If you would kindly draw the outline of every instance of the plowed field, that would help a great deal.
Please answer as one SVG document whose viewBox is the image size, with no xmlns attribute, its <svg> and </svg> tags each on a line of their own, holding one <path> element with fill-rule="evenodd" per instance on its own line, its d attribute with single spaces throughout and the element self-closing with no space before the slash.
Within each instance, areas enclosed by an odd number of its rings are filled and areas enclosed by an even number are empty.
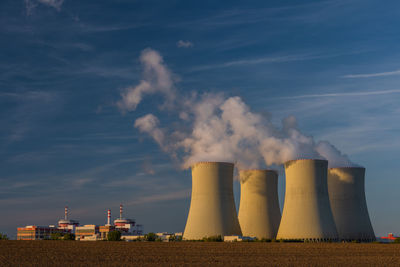
<svg viewBox="0 0 400 267">
<path fill-rule="evenodd" d="M 400 266 L 400 245 L 394 244 L 368 244 L 320 243 L 214 243 L 192 242 L 173 242 L 169 243 L 149 242 L 104 242 L 52 241 L 0 241 L 0 266 L 141 266 L 145 265 L 168 266 L 196 265 L 201 266 L 209 265 L 230 266 L 263 266 L 267 265 L 280 266 L 395 266 Z"/>
</svg>

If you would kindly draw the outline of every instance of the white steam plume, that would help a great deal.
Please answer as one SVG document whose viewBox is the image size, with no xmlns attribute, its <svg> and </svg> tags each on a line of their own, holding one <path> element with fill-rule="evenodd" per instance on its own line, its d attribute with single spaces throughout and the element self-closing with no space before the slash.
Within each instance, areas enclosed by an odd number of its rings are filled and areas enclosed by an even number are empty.
<svg viewBox="0 0 400 267">
<path fill-rule="evenodd" d="M 162 64 L 162 60 L 155 60 L 156 64 L 144 63 L 145 69 L 144 73 L 145 79 L 130 92 L 133 96 L 137 94 L 142 95 L 141 91 L 148 93 L 161 92 L 165 95 L 168 101 L 175 101 L 176 119 L 173 124 L 174 130 L 170 128 L 163 129 L 159 128 L 160 122 L 153 114 L 149 114 L 136 120 L 135 127 L 151 136 L 160 146 L 163 150 L 175 158 L 179 158 L 183 160 L 182 168 L 187 168 L 197 161 L 224 161 L 235 162 L 240 169 L 255 168 L 281 164 L 289 160 L 300 159 L 326 159 L 330 162 L 330 166 L 353 166 L 350 160 L 332 145 L 324 141 L 317 144 L 312 137 L 304 134 L 298 129 L 296 119 L 293 115 L 284 119 L 281 126 L 274 125 L 271 120 L 251 111 L 249 107 L 244 103 L 240 97 L 226 97 L 222 94 L 213 94 L 209 93 L 201 95 L 193 93 L 188 97 L 176 97 L 170 71 Z M 170 81 L 164 88 L 171 88 L 171 90 L 154 90 L 154 82 L 146 77 L 146 68 L 154 68 L 154 65 L 162 67 L 162 75 L 155 74 L 156 80 L 161 76 L 163 81 Z M 130 101 L 128 94 L 123 96 L 123 102 L 125 106 L 130 106 L 126 103 L 134 103 L 134 107 L 141 101 Z M 147 49 L 142 54 L 141 59 L 143 63 L 148 61 L 142 59 L 144 54 L 150 51 L 160 59 L 162 59 L 156 51 Z M 145 89 L 138 89 L 143 85 Z"/>
<path fill-rule="evenodd" d="M 316 149 L 320 155 L 329 160 L 328 161 L 329 168 L 344 167 L 360 167 L 360 166 L 350 161 L 350 160 L 347 155 L 343 154 L 334 146 L 328 142 L 326 141 L 321 141 L 317 144 Z"/>
<path fill-rule="evenodd" d="M 159 128 L 158 129 L 159 121 L 157 117 L 156 117 L 152 114 L 148 114 L 144 116 L 137 119 L 136 120 L 134 126 L 140 130 L 142 132 L 144 132 L 150 135 L 160 146 L 160 147 L 164 148 L 164 135 L 163 131 Z"/>
<path fill-rule="evenodd" d="M 125 112 L 135 110 L 145 94 L 153 94 L 157 92 L 163 93 L 166 99 L 165 105 L 170 106 L 175 98 L 175 89 L 172 75 L 169 70 L 164 64 L 163 59 L 157 51 L 156 51 L 149 48 L 142 51 L 140 58 L 140 61 L 144 69 L 143 74 L 143 78 L 137 86 L 125 88 L 123 93 L 121 94 L 122 98 L 117 104 L 121 111 Z"/>
</svg>

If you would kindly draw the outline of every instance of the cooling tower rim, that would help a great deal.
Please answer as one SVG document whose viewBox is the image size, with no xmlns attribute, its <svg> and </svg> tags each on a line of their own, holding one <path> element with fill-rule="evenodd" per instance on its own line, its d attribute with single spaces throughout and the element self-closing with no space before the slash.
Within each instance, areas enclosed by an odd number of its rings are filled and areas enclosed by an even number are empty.
<svg viewBox="0 0 400 267">
<path fill-rule="evenodd" d="M 364 169 L 364 170 L 367 168 L 360 166 L 341 166 L 339 167 L 330 167 L 328 168 L 329 170 L 334 169 Z"/>
<path fill-rule="evenodd" d="M 328 162 L 328 160 L 324 159 L 314 159 L 301 158 L 297 159 L 289 160 L 285 162 L 284 163 L 285 166 L 287 163 L 299 161 L 315 161 L 324 162 Z"/>
<path fill-rule="evenodd" d="M 212 161 L 198 161 L 200 162 L 196 162 L 191 165 L 191 167 L 198 166 L 196 165 L 210 164 L 208 165 L 223 164 L 230 165 L 234 166 L 234 163 L 232 162 L 226 162 L 214 161 L 216 162 Z"/>
<path fill-rule="evenodd" d="M 263 169 L 259 168 L 261 169 L 243 169 L 239 170 L 239 174 L 240 172 L 253 171 L 260 171 L 273 172 L 277 174 L 278 174 L 278 171 L 274 169 L 270 169 L 266 168 L 267 169 Z"/>
</svg>

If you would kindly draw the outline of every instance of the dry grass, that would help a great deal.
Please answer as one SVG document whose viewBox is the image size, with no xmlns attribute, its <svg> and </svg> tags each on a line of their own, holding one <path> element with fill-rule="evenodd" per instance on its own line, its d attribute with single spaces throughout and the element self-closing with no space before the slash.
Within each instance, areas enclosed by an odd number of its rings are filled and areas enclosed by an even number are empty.
<svg viewBox="0 0 400 267">
<path fill-rule="evenodd" d="M 263 266 L 268 265 L 281 266 L 400 266 L 400 245 L 392 244 L 312 243 L 221 243 L 186 242 L 161 243 L 157 242 L 100 242 L 56 241 L 0 241 L 0 266 L 138 266 L 148 265 L 169 266 L 195 265 L 200 266 L 210 265 L 231 266 Z"/>
</svg>

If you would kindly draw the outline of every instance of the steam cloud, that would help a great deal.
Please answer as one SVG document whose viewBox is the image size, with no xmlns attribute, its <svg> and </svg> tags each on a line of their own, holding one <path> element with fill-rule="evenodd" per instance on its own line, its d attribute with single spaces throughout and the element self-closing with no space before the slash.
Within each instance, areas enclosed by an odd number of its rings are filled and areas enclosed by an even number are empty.
<svg viewBox="0 0 400 267">
<path fill-rule="evenodd" d="M 117 103 L 117 105 L 123 112 L 135 110 L 145 94 L 162 93 L 165 97 L 166 101 L 164 106 L 170 106 L 174 100 L 176 94 L 171 73 L 167 67 L 163 63 L 163 59 L 157 51 L 150 49 L 146 49 L 141 52 L 140 61 L 144 69 L 143 74 L 143 78 L 137 86 L 126 88 L 122 94 L 122 100 Z"/>
<path fill-rule="evenodd" d="M 182 167 L 187 168 L 197 161 L 223 161 L 236 162 L 239 169 L 254 168 L 259 168 L 263 165 L 270 166 L 284 163 L 285 161 L 303 158 L 318 159 L 328 159 L 330 167 L 349 166 L 356 166 L 336 148 L 326 141 L 316 143 L 312 137 L 304 134 L 298 129 L 295 116 L 290 116 L 284 119 L 279 127 L 274 125 L 271 120 L 251 111 L 240 97 L 227 97 L 222 94 L 205 93 L 200 95 L 193 93 L 189 96 L 177 96 L 171 72 L 164 64 L 161 56 L 157 51 L 150 49 L 145 49 L 140 56 L 140 60 L 144 68 L 143 79 L 137 86 L 126 88 L 121 100 L 118 105 L 122 111 L 128 111 L 135 110 L 145 94 L 162 93 L 168 105 L 175 106 L 176 120 L 179 130 L 163 129 L 159 127 L 160 121 L 154 114 L 148 114 L 135 120 L 134 126 L 142 132 L 149 134 L 164 151 L 183 161 Z"/>
</svg>

